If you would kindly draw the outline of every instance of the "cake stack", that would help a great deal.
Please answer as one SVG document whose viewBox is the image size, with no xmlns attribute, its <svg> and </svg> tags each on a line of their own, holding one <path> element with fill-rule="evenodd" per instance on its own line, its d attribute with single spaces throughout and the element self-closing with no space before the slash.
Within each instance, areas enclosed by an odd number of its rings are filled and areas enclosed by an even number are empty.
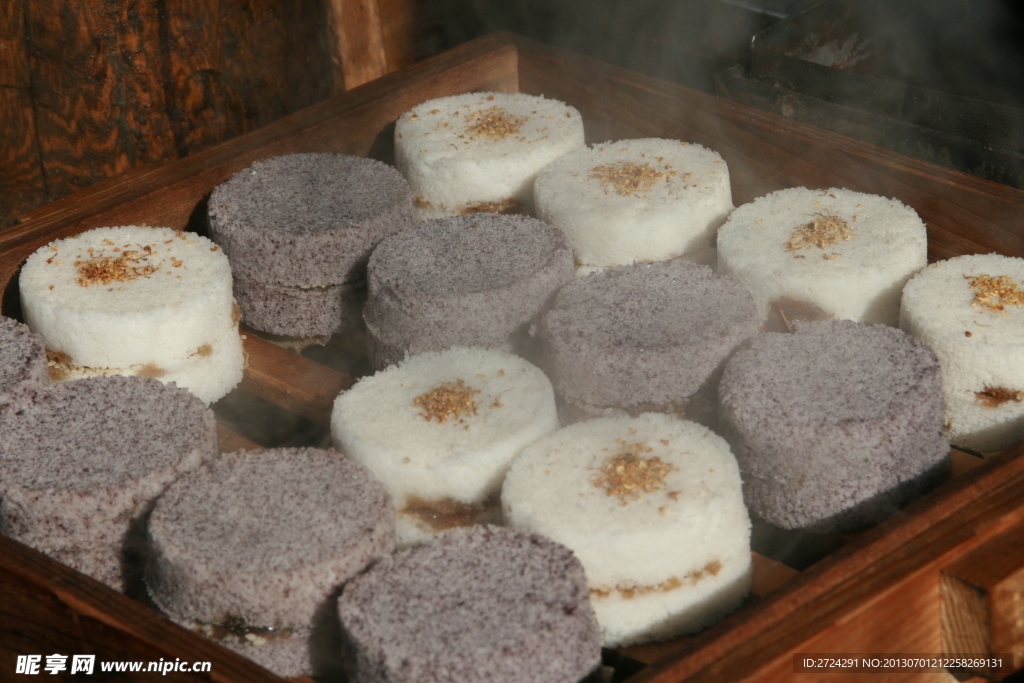
<svg viewBox="0 0 1024 683">
<path fill-rule="evenodd" d="M 259 161 L 214 189 L 209 202 L 210 235 L 228 253 L 235 276 L 234 289 L 246 325 L 263 332 L 297 338 L 330 336 L 359 324 L 365 297 L 365 271 L 370 252 L 382 237 L 412 223 L 412 196 L 408 185 L 396 169 L 376 160 L 338 154 L 289 154 Z"/>
<path fill-rule="evenodd" d="M 306 448 L 232 452 L 179 480 L 156 502 L 149 524 L 150 553 L 144 580 L 152 598 L 174 621 L 203 634 L 284 677 L 330 673 L 338 654 L 330 645 L 330 621 L 322 618 L 334 611 L 334 598 L 342 584 L 394 550 L 394 523 L 390 500 L 383 488 L 365 469 L 332 451 Z"/>
<path fill-rule="evenodd" d="M 50 359 L 50 375 L 57 380 L 116 374 L 136 375 L 177 383 L 210 404 L 227 393 L 241 380 L 244 358 L 231 289 L 231 271 L 227 258 L 217 245 L 196 234 L 143 226 L 98 228 L 42 247 L 27 260 L 19 279 L 22 306 L 26 323 L 45 343 Z"/>
<path fill-rule="evenodd" d="M 132 572 L 139 570 L 138 546 L 132 542 L 154 500 L 175 478 L 217 455 L 216 427 L 213 412 L 187 391 L 145 377 L 97 377 L 61 383 L 38 393 L 32 403 L 21 411 L 0 411 L 0 531 L 120 591 L 131 585 Z"/>
</svg>

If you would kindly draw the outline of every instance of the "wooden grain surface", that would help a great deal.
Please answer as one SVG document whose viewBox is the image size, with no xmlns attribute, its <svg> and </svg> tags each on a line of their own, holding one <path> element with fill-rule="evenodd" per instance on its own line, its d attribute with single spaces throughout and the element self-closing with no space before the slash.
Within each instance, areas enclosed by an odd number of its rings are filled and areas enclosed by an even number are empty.
<svg viewBox="0 0 1024 683">
<path fill-rule="evenodd" d="M 0 169 L 0 230 L 10 225 L 17 216 L 45 202 L 136 167 L 177 158 L 261 126 L 284 115 L 325 99 L 331 91 L 333 80 L 329 50 L 333 35 L 323 16 L 321 0 L 280 3 L 273 0 L 140 0 L 126 4 L 91 0 L 22 0 L 0 3 Z"/>
<path fill-rule="evenodd" d="M 1024 204 L 1024 193 L 898 156 L 867 144 L 832 136 L 806 126 L 507 35 L 493 35 L 338 96 L 237 139 L 161 167 L 134 171 L 42 208 L 0 238 L 0 275 L 4 312 L 17 312 L 16 271 L 28 253 L 52 239 L 102 225 L 129 223 L 201 228 L 205 197 L 214 186 L 258 158 L 287 152 L 331 150 L 389 159 L 391 126 L 399 114 L 427 98 L 475 90 L 521 90 L 566 100 L 582 111 L 590 141 L 654 135 L 681 137 L 717 148 L 730 163 L 737 203 L 786 185 L 838 185 L 895 196 L 917 209 L 929 224 L 931 258 L 995 249 L 1012 254 L 1024 254 L 1017 221 Z M 660 650 L 625 654 L 652 663 L 629 680 L 633 682 L 791 680 L 793 651 L 894 651 L 941 652 L 938 591 L 939 569 L 1024 519 L 1024 458 L 1011 453 L 972 468 L 887 523 L 848 540 L 842 548 L 795 577 L 783 569 L 767 567 L 765 594 L 709 631 Z M 250 359 L 244 390 L 321 424 L 326 421 L 332 396 L 352 379 L 255 338 L 245 340 Z M 30 584 L 41 596 L 54 590 L 45 560 L 19 552 L 0 557 L 0 567 L 12 575 L 12 585 Z M 141 625 L 138 638 L 150 644 L 155 628 L 152 614 Z M 176 631 L 172 647 L 201 647 Z M 131 634 L 133 615 L 116 622 Z M 38 619 L 40 632 L 46 632 L 52 615 Z M 871 680 L 911 680 L 917 677 L 896 675 Z M 226 445 L 237 438 L 222 430 Z"/>
</svg>

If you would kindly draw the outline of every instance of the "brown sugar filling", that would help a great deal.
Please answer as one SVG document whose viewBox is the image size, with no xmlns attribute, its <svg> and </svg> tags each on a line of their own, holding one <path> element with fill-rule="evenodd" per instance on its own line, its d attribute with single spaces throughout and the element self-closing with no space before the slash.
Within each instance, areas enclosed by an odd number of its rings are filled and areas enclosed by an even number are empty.
<svg viewBox="0 0 1024 683">
<path fill-rule="evenodd" d="M 1013 390 L 1003 387 L 994 387 L 986 386 L 982 392 L 975 392 L 976 399 L 986 407 L 992 408 L 996 408 L 1008 402 L 1021 402 L 1024 398 L 1024 391 Z"/>
<path fill-rule="evenodd" d="M 590 596 L 605 598 L 615 593 L 626 599 L 631 599 L 635 597 L 656 593 L 667 593 L 682 587 L 687 583 L 694 585 L 706 576 L 716 576 L 722 568 L 721 562 L 717 560 L 712 560 L 699 570 L 689 573 L 682 577 L 674 577 L 654 585 L 624 585 L 620 584 L 613 587 L 598 587 L 589 589 Z"/>
<path fill-rule="evenodd" d="M 219 619 L 212 623 L 198 622 L 193 630 L 207 635 L 216 640 L 224 640 L 232 636 L 243 641 L 249 640 L 248 635 L 267 641 L 289 639 L 293 634 L 292 629 L 254 626 L 248 624 L 241 616 L 226 614 Z"/>
<path fill-rule="evenodd" d="M 444 531 L 460 527 L 472 526 L 479 517 L 487 511 L 487 507 L 483 504 L 473 503 L 464 503 L 450 498 L 431 500 L 415 497 L 411 497 L 406 500 L 406 506 L 400 510 L 398 514 L 404 514 L 415 518 L 436 531 Z"/>
<path fill-rule="evenodd" d="M 813 303 L 787 297 L 783 297 L 769 302 L 769 310 L 768 317 L 761 329 L 765 332 L 793 332 L 797 323 L 832 319 L 834 316 Z"/>
</svg>

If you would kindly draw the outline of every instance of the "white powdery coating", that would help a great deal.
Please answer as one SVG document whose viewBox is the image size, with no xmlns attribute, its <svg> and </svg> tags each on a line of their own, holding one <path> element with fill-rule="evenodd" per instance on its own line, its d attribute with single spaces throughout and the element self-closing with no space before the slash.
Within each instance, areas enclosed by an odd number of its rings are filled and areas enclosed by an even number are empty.
<svg viewBox="0 0 1024 683">
<path fill-rule="evenodd" d="M 149 524 L 151 554 L 144 579 L 154 601 L 169 614 L 210 624 L 231 616 L 253 627 L 298 628 L 310 626 L 318 609 L 339 586 L 394 549 L 392 504 L 382 486 L 364 468 L 333 451 L 305 448 L 234 451 L 176 482 L 156 503 Z"/>
<path fill-rule="evenodd" d="M 636 261 L 655 261 L 692 253 L 705 259 L 709 247 L 713 246 L 716 232 L 733 208 L 728 168 L 718 153 L 698 145 L 671 140 L 649 138 L 609 142 L 577 150 L 550 164 L 538 176 L 533 188 L 537 217 L 566 232 L 579 264 L 601 267 L 627 265 Z M 631 194 L 620 194 L 612 183 L 601 180 L 609 174 L 597 172 L 598 167 L 619 167 L 628 163 L 646 165 L 661 175 L 647 188 Z"/>
<path fill-rule="evenodd" d="M 905 287 L 901 306 L 900 327 L 929 345 L 938 357 L 942 369 L 943 387 L 947 405 L 946 417 L 952 443 L 983 452 L 999 451 L 1024 438 L 1024 401 L 1009 400 L 991 408 L 976 394 L 987 389 L 1001 389 L 1011 392 L 1024 392 L 1024 309 L 1008 304 L 1003 311 L 988 310 L 982 306 L 973 306 L 975 291 L 967 278 L 986 274 L 993 277 L 1008 276 L 1019 289 L 1024 289 L 1024 259 L 993 254 L 962 256 L 933 264 L 916 275 Z"/>
<path fill-rule="evenodd" d="M 336 399 L 331 420 L 333 440 L 337 449 L 369 468 L 385 485 L 400 511 L 411 502 L 451 500 L 466 504 L 481 504 L 498 491 L 511 461 L 528 444 L 558 428 L 553 389 L 541 370 L 518 357 L 499 351 L 456 347 L 447 351 L 419 354 L 361 381 Z M 414 405 L 415 400 L 438 386 L 461 379 L 468 387 L 481 392 L 473 396 L 478 412 L 456 418 L 449 414 L 445 422 L 425 419 L 422 408 Z M 399 545 L 423 539 L 399 528 Z"/>
<path fill-rule="evenodd" d="M 583 564 L 601 625 L 605 645 L 618 645 L 650 638 L 662 638 L 701 628 L 739 604 L 730 598 L 721 603 L 722 611 L 703 608 L 706 600 L 718 605 L 717 596 L 745 594 L 749 584 L 750 550 L 750 521 L 743 501 L 739 469 L 726 441 L 703 426 L 660 414 L 643 414 L 636 418 L 601 418 L 568 426 L 528 446 L 512 465 L 502 489 L 501 499 L 506 524 L 550 537 L 572 549 Z M 675 468 L 665 476 L 664 486 L 625 502 L 600 485 L 601 466 L 631 444 L 641 444 L 643 458 L 657 458 Z M 690 609 L 693 619 L 677 617 Z M 631 589 L 637 591 L 632 599 L 625 597 Z M 659 600 L 635 600 L 656 595 Z"/>
<path fill-rule="evenodd" d="M 466 94 L 427 101 L 402 115 L 395 125 L 395 158 L 397 167 L 409 182 L 417 199 L 419 220 L 461 213 L 477 204 L 515 199 L 527 207 L 531 206 L 533 182 L 542 167 L 584 144 L 582 117 L 576 109 L 563 103 L 538 96 L 494 92 Z M 492 107 L 525 120 L 515 133 L 502 137 L 475 135 L 467 129 Z"/>
<path fill-rule="evenodd" d="M 913 209 L 893 199 L 841 189 L 816 190 L 793 188 L 772 193 L 736 209 L 718 232 L 718 272 L 732 275 L 741 280 L 754 296 L 762 322 L 768 319 L 771 301 L 791 299 L 816 305 L 835 318 L 892 325 L 898 324 L 900 292 L 911 276 L 927 264 L 927 242 L 925 225 Z M 792 250 L 786 247 L 797 227 L 813 221 L 819 214 L 840 216 L 854 230 L 852 239 L 839 241 L 823 249 L 813 246 Z"/>
<path fill-rule="evenodd" d="M 153 377 L 166 384 L 171 383 L 188 390 L 208 405 L 225 396 L 242 380 L 245 362 L 245 354 L 237 325 L 231 324 L 226 331 L 211 343 L 205 345 L 188 357 L 165 367 L 157 368 L 151 365 L 138 365 L 119 368 L 96 368 L 60 365 L 60 369 L 68 376 L 60 379 L 79 379 L 88 377 L 120 375 Z"/>
<path fill-rule="evenodd" d="M 22 306 L 26 323 L 53 350 L 67 354 L 75 365 L 94 367 L 121 367 L 151 363 L 160 366 L 182 360 L 216 337 L 230 324 L 232 314 L 231 271 L 225 254 L 206 238 L 165 228 L 126 226 L 97 229 L 43 246 L 28 259 L 19 278 Z M 116 258 L 128 249 L 143 253 L 147 245 L 152 251 L 135 267 L 152 266 L 158 269 L 147 277 L 138 277 L 122 282 L 79 284 L 79 267 L 75 263 L 90 260 L 90 253 Z"/>
</svg>

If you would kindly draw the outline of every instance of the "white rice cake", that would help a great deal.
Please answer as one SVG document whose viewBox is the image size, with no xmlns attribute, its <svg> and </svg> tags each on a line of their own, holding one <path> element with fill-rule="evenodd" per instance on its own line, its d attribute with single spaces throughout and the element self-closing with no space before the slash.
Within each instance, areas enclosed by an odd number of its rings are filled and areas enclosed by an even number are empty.
<svg viewBox="0 0 1024 683">
<path fill-rule="evenodd" d="M 738 465 L 725 441 L 703 426 L 663 415 L 647 413 L 635 418 L 617 417 L 596 419 L 564 428 L 530 445 L 512 464 L 501 493 L 502 510 L 507 524 L 549 537 L 569 547 L 583 563 L 605 646 L 620 646 L 645 641 L 665 639 L 704 628 L 738 606 L 749 591 L 751 579 L 750 522 L 744 502 Z"/>
<path fill-rule="evenodd" d="M 42 247 L 27 260 L 19 279 L 24 320 L 51 350 L 66 355 L 72 364 L 95 368 L 115 368 L 152 364 L 162 368 L 182 361 L 221 337 L 232 324 L 231 270 L 226 257 L 214 243 L 198 235 L 161 228 L 127 226 L 95 229 Z"/>
<path fill-rule="evenodd" d="M 900 327 L 929 345 L 938 357 L 942 370 L 947 422 L 952 444 L 984 453 L 1001 451 L 1024 438 L 1024 259 L 990 254 L 962 256 L 933 264 L 912 278 L 903 291 Z"/>
<path fill-rule="evenodd" d="M 523 213 L 531 210 L 533 181 L 544 166 L 584 144 L 583 120 L 576 109 L 557 101 L 529 94 L 485 93 L 468 94 L 430 100 L 403 114 L 397 121 L 395 132 L 395 163 L 412 187 L 418 220 L 472 212 Z"/>
<path fill-rule="evenodd" d="M 51 353 L 48 363 L 50 377 L 58 381 L 98 376 L 122 375 L 150 377 L 165 383 L 173 383 L 188 390 L 208 405 L 230 392 L 242 379 L 245 362 L 245 356 L 242 340 L 237 325 L 232 324 L 215 342 L 202 345 L 189 357 L 163 367 L 154 364 L 136 365 L 119 368 L 93 368 L 71 364 L 64 355 Z"/>
<path fill-rule="evenodd" d="M 398 544 L 401 548 L 429 539 L 450 528 L 497 520 L 497 496 L 510 462 L 527 445 L 558 428 L 553 388 L 541 370 L 514 355 L 494 350 L 458 347 L 444 351 L 419 354 L 362 380 L 335 400 L 331 423 L 335 448 L 369 468 L 385 484 L 395 503 Z"/>
<path fill-rule="evenodd" d="M 673 140 L 648 138 L 610 142 L 576 150 L 547 166 L 538 176 L 533 188 L 537 217 L 563 230 L 572 244 L 577 261 L 585 269 L 624 265 L 639 261 L 655 261 L 681 256 L 690 260 L 714 263 L 713 250 L 716 232 L 733 208 L 728 167 L 719 154 L 700 145 Z"/>
<path fill-rule="evenodd" d="M 739 278 L 753 294 L 763 323 L 783 312 L 783 318 L 822 319 L 835 318 L 897 326 L 901 290 L 909 278 L 927 264 L 926 227 L 913 209 L 893 199 L 841 189 L 814 190 L 793 187 L 766 195 L 736 209 L 718 232 L 718 271 Z"/>
</svg>

